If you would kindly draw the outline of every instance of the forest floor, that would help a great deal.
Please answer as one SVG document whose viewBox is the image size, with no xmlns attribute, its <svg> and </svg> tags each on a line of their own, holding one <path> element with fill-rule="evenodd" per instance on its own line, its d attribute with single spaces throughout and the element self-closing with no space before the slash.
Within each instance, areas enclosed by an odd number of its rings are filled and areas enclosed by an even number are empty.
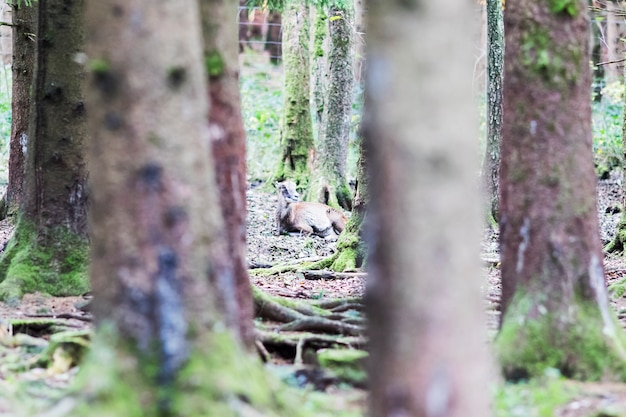
<svg viewBox="0 0 626 417">
<path fill-rule="evenodd" d="M 24 416 L 16 408 L 16 394 L 23 403 L 40 402 L 61 415 L 64 404 L 60 399 L 77 372 L 77 367 L 72 359 L 57 355 L 48 369 L 38 368 L 34 346 L 49 343 L 52 334 L 65 330 L 67 335 L 91 329 L 90 314 L 80 309 L 89 296 L 60 298 L 37 294 L 26 295 L 19 303 L 0 303 L 0 393 L 0 416 Z M 260 186 L 248 189 L 248 255 L 250 263 L 254 268 L 323 258 L 335 252 L 336 243 L 313 236 L 277 236 L 274 217 L 276 195 Z M 539 403 L 534 409 L 528 402 L 541 402 L 535 396 L 537 392 L 552 392 L 550 379 L 526 387 L 518 385 L 511 391 L 499 394 L 496 400 L 514 403 L 503 416 L 543 416 L 553 415 L 561 417 L 626 416 L 626 384 L 610 383 L 580 383 L 567 381 L 559 385 L 556 401 L 561 404 L 553 414 L 542 413 Z M 306 279 L 302 273 L 284 272 L 266 276 L 251 276 L 252 282 L 267 293 L 293 299 L 313 300 L 354 297 L 361 297 L 364 293 L 366 277 L 352 276 L 345 279 Z M 485 303 L 487 327 L 491 336 L 495 335 L 499 316 L 500 281 L 496 234 L 487 230 L 483 236 L 482 255 L 484 270 L 483 294 Z M 620 206 L 621 193 L 620 178 L 613 178 L 599 183 L 598 190 L 599 217 L 603 244 L 611 238 L 620 215 L 615 208 Z M 332 386 L 326 392 L 337 392 L 344 397 L 340 402 L 353 411 L 365 410 L 365 394 L 363 390 L 348 391 Z M 605 261 L 608 285 L 626 276 L 626 263 L 622 257 L 606 256 Z M 621 323 L 626 329 L 626 297 L 611 301 Z M 11 234 L 11 226 L 0 222 L 0 248 L 4 247 Z M 15 388 L 15 381 L 28 382 L 28 396 Z M 82 345 L 80 338 L 71 343 Z"/>
</svg>

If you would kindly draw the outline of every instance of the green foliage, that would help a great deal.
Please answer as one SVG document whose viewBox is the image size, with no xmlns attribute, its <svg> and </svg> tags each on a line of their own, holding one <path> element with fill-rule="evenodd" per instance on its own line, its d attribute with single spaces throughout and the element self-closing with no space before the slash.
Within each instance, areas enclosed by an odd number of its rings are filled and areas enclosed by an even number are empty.
<svg viewBox="0 0 626 417">
<path fill-rule="evenodd" d="M 97 74 L 104 74 L 108 73 L 111 69 L 110 65 L 106 60 L 102 59 L 93 59 L 89 61 L 88 66 L 89 70 Z"/>
<path fill-rule="evenodd" d="M 36 0 L 15 0 L 12 4 L 16 5 L 18 8 L 23 6 L 24 5 L 28 7 L 32 7 L 33 3 L 38 1 Z"/>
<path fill-rule="evenodd" d="M 622 146 L 623 102 L 621 95 L 623 88 L 620 83 L 615 83 L 604 88 L 602 102 L 593 102 L 592 107 L 592 121 L 593 147 L 594 159 L 598 176 L 602 178 L 607 177 L 610 171 L 622 165 L 622 155 L 623 151 Z"/>
<path fill-rule="evenodd" d="M 246 60 L 242 68 L 241 78 L 242 115 L 246 132 L 247 144 L 247 158 L 248 174 L 251 179 L 267 179 L 276 165 L 279 153 L 280 119 L 283 105 L 281 80 L 282 74 L 279 68 L 274 67 L 264 60 L 264 56 L 249 50 L 246 54 Z"/>
<path fill-rule="evenodd" d="M 549 6 L 551 12 L 556 14 L 561 13 L 566 13 L 572 17 L 576 17 L 579 12 L 579 0 L 549 0 Z"/>
<path fill-rule="evenodd" d="M 552 369 L 547 369 L 542 377 L 534 379 L 529 382 L 518 383 L 516 384 L 508 383 L 499 387 L 494 397 L 494 409 L 496 417 L 551 417 L 557 415 L 556 410 L 574 397 L 577 392 L 571 385 L 568 385 L 566 380 L 560 376 L 558 370 Z"/>
</svg>

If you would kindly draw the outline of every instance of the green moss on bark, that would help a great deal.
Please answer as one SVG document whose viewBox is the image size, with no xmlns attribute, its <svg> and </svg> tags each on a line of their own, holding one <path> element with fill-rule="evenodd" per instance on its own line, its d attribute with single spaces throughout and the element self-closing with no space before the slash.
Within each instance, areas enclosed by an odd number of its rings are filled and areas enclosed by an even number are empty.
<svg viewBox="0 0 626 417">
<path fill-rule="evenodd" d="M 503 372 L 508 379 L 516 380 L 542 376 L 547 368 L 556 368 L 566 377 L 584 380 L 598 380 L 603 379 L 626 380 L 626 345 L 622 339 L 620 326 L 612 317 L 609 324 L 613 329 L 608 329 L 597 306 L 587 301 L 579 300 L 569 308 L 569 315 L 549 313 L 545 307 L 539 306 L 527 296 L 517 296 L 509 307 L 496 342 L 496 349 Z"/>
<path fill-rule="evenodd" d="M 283 115 L 281 122 L 281 155 L 277 169 L 269 182 L 280 181 L 287 179 L 292 180 L 305 189 L 308 183 L 309 169 L 312 158 L 314 146 L 310 102 L 310 63 L 309 48 L 310 36 L 308 6 L 294 0 L 290 0 L 285 3 L 283 35 L 284 84 L 283 93 L 284 100 Z"/>
<path fill-rule="evenodd" d="M 167 389 L 160 387 L 154 377 L 158 364 L 151 362 L 140 363 L 136 359 L 135 348 L 121 340 L 111 324 L 100 325 L 93 344 L 93 348 L 81 370 L 75 388 L 75 394 L 80 404 L 71 415 L 92 417 L 122 415 L 132 417 L 166 415 L 191 417 L 210 416 L 233 417 L 245 415 L 282 416 L 329 416 L 334 414 L 330 410 L 308 402 L 303 393 L 289 389 L 267 372 L 256 356 L 244 352 L 236 343 L 229 331 L 213 329 L 210 334 L 200 336 L 202 343 L 197 340 L 188 360 L 175 382 Z M 167 405 L 168 409 L 159 408 Z"/>
<path fill-rule="evenodd" d="M 624 249 L 626 241 L 626 213 L 622 213 L 622 215 L 618 223 L 616 232 L 614 238 L 604 247 L 604 251 L 608 253 L 615 253 L 624 252 Z"/>
<path fill-rule="evenodd" d="M 89 252 L 88 243 L 86 239 L 60 227 L 48 229 L 46 236 L 38 234 L 35 225 L 21 218 L 17 224 L 14 235 L 11 239 L 0 261 L 0 276 L 3 280 L 0 284 L 0 299 L 4 300 L 20 298 L 24 293 L 41 292 L 56 296 L 81 295 L 89 290 L 89 281 L 87 272 L 89 259 Z"/>
</svg>

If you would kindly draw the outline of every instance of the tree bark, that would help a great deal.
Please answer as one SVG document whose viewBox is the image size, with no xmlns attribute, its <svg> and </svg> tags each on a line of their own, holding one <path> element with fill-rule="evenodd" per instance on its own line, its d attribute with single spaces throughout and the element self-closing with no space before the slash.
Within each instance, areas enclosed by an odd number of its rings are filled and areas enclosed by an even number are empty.
<svg viewBox="0 0 626 417">
<path fill-rule="evenodd" d="M 281 63 L 282 59 L 282 17 L 280 12 L 276 10 L 270 10 L 268 20 L 268 30 L 266 36 L 266 41 L 265 50 L 268 50 L 270 63 L 277 65 Z"/>
<path fill-rule="evenodd" d="M 591 126 L 589 48 L 589 25 L 586 0 L 561 3 L 527 0 L 508 4 L 505 15 L 505 38 L 504 112 L 501 171 L 500 175 L 501 197 L 502 321 L 497 343 L 501 365 L 508 378 L 515 379 L 542 374 L 546 367 L 558 368 L 566 377 L 590 379 L 609 378 L 624 378 L 626 369 L 622 330 L 618 328 L 609 306 L 605 285 L 595 197 L 596 182 L 593 164 Z"/>
<path fill-rule="evenodd" d="M 484 194 L 486 200 L 485 211 L 487 222 L 491 224 L 497 224 L 498 218 L 499 196 L 499 184 L 500 150 L 502 123 L 502 91 L 504 56 L 504 36 L 502 0 L 486 0 L 487 16 L 487 122 L 488 126 L 487 131 L 486 151 L 483 163 L 482 175 Z"/>
<path fill-rule="evenodd" d="M 310 37 L 309 8 L 305 3 L 298 0 L 286 0 L 284 6 L 283 37 L 284 86 L 283 97 L 284 101 L 280 143 L 281 154 L 278 167 L 272 178 L 273 181 L 291 180 L 304 187 L 308 184 L 310 167 L 314 152 L 310 102 L 310 62 L 309 47 Z"/>
<path fill-rule="evenodd" d="M 315 168 L 312 172 L 310 185 L 307 190 L 307 199 L 316 201 L 336 207 L 341 207 L 348 210 L 352 208 L 352 196 L 346 179 L 346 166 L 353 97 L 354 75 L 353 67 L 354 51 L 353 29 L 354 25 L 354 9 L 351 2 L 347 2 L 341 7 L 334 5 L 329 8 L 328 28 L 329 44 L 325 73 L 328 81 L 319 132 L 317 151 L 315 159 Z"/>
<path fill-rule="evenodd" d="M 472 59 L 470 37 L 458 35 L 472 33 L 471 3 L 452 1 L 418 2 L 396 1 L 369 1 L 366 84 L 365 137 L 369 158 L 370 204 L 367 222 L 369 242 L 367 305 L 370 334 L 370 416 L 489 416 L 488 394 L 485 390 L 487 364 L 484 322 L 480 297 L 480 270 L 478 262 L 480 227 L 480 200 L 476 169 L 478 165 L 476 143 L 467 132 L 475 131 L 472 114 Z M 440 59 L 445 49 L 447 60 Z"/>
<path fill-rule="evenodd" d="M 5 278 L 0 287 L 0 298 L 18 297 L 25 292 L 40 291 L 55 295 L 78 295 L 88 290 L 87 267 L 87 230 L 86 226 L 87 192 L 87 173 L 83 156 L 86 131 L 85 107 L 83 101 L 83 68 L 76 60 L 77 53 L 82 52 L 84 44 L 83 15 L 84 1 L 61 2 L 42 0 L 38 4 L 37 53 L 25 161 L 25 172 L 20 219 L 15 232 L 0 263 L 0 274 Z"/>
<path fill-rule="evenodd" d="M 237 47 L 238 37 L 234 27 L 230 22 L 236 19 L 238 4 L 237 0 L 204 0 L 199 3 L 202 14 L 205 62 L 210 63 L 206 69 L 208 78 L 210 110 L 209 121 L 210 137 L 221 209 L 226 229 L 224 246 L 223 259 L 216 259 L 215 262 L 226 262 L 222 277 L 216 284 L 216 290 L 227 323 L 235 329 L 243 342 L 250 348 L 254 346 L 253 306 L 249 279 L 247 271 L 246 250 L 246 139 L 241 112 L 239 86 L 239 69 Z"/>
<path fill-rule="evenodd" d="M 86 18 L 89 30 L 87 53 L 90 72 L 88 96 L 90 137 L 89 158 L 93 196 L 91 210 L 92 265 L 91 270 L 97 331 L 92 352 L 81 369 L 85 401 L 71 415 L 105 416 L 120 415 L 150 415 L 168 416 L 191 415 L 297 415 L 283 403 L 272 400 L 274 385 L 268 381 L 258 359 L 244 351 L 234 335 L 223 324 L 215 302 L 216 296 L 210 284 L 216 266 L 213 255 L 224 237 L 221 233 L 221 218 L 209 142 L 206 74 L 202 67 L 202 40 L 198 3 L 191 0 L 163 0 L 157 9 L 151 0 L 103 0 L 88 3 Z"/>
<path fill-rule="evenodd" d="M 36 39 L 33 35 L 36 31 L 36 21 L 38 2 L 34 2 L 31 6 L 21 5 L 14 5 L 12 10 L 13 20 L 13 29 L 12 33 L 13 43 L 12 74 L 12 119 L 9 164 L 9 175 L 7 188 L 3 203 L 3 217 L 16 214 L 20 205 L 23 188 L 25 172 L 25 152 L 27 148 L 29 133 L 30 107 L 31 102 L 30 95 L 32 90 L 35 65 Z"/>
</svg>

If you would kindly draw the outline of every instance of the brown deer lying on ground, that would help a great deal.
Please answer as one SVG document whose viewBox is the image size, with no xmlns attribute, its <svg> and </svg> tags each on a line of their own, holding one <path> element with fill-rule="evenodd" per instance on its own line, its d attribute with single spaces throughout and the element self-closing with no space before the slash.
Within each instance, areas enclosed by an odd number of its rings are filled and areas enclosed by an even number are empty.
<svg viewBox="0 0 626 417">
<path fill-rule="evenodd" d="M 279 234 L 301 234 L 308 235 L 313 234 L 328 239 L 336 238 L 345 228 L 347 222 L 347 218 L 342 212 L 324 204 L 313 202 L 299 202 L 300 197 L 296 189 L 296 184 L 291 181 L 285 181 L 276 184 L 278 192 L 278 205 L 276 213 L 277 226 Z"/>
</svg>

